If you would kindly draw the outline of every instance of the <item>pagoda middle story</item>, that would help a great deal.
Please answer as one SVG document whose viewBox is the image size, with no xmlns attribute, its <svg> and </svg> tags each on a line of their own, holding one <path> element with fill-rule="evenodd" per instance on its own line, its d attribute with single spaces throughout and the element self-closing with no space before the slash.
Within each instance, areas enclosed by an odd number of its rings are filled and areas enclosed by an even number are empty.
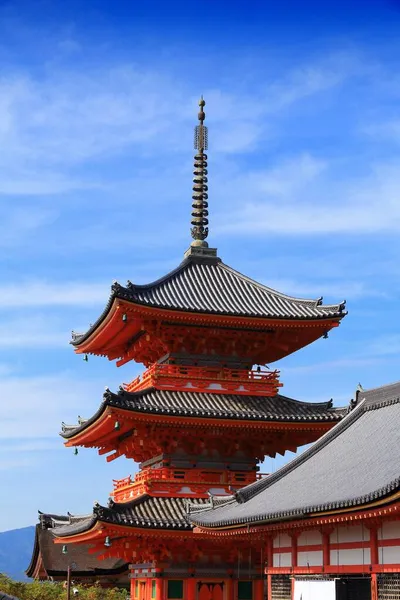
<svg viewBox="0 0 400 600">
<path fill-rule="evenodd" d="M 55 540 L 67 549 L 70 544 L 90 544 L 98 559 L 119 558 L 130 564 L 132 600 L 168 599 L 231 600 L 260 600 L 263 596 L 263 565 L 262 546 L 239 542 L 231 546 L 219 543 L 205 534 L 195 534 L 187 518 L 187 503 L 202 505 L 215 496 L 225 496 L 261 478 L 258 465 L 265 457 L 296 450 L 300 446 L 316 440 L 344 417 L 345 409 L 334 409 L 331 401 L 318 404 L 298 401 L 280 394 L 279 372 L 266 366 L 327 335 L 346 315 L 344 303 L 324 306 L 322 299 L 306 300 L 290 297 L 256 282 L 225 265 L 206 241 L 208 233 L 207 130 L 204 124 L 204 100 L 200 100 L 199 124 L 195 130 L 196 148 L 193 195 L 192 230 L 193 241 L 182 262 L 176 269 L 149 285 L 113 284 L 106 309 L 85 334 L 73 334 L 72 342 L 78 354 L 104 356 L 119 366 L 133 360 L 146 366 L 143 375 L 124 385 L 115 393 L 107 389 L 99 409 L 92 417 L 73 426 L 63 424 L 62 434 L 68 447 L 95 448 L 110 461 L 122 456 L 140 463 L 136 476 L 115 481 L 108 506 L 95 505 L 92 514 L 82 521 L 54 529 Z"/>
</svg>

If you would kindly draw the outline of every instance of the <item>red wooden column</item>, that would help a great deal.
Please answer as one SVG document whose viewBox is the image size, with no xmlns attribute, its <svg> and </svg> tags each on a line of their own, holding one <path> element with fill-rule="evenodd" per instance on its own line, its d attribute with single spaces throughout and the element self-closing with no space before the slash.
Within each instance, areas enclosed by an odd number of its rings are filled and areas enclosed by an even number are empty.
<svg viewBox="0 0 400 600">
<path fill-rule="evenodd" d="M 272 596 L 272 576 L 271 574 L 267 574 L 267 599 L 270 600 L 271 600 Z"/>
<path fill-rule="evenodd" d="M 196 596 L 196 585 L 197 581 L 195 577 L 194 576 L 190 576 L 187 580 L 187 600 L 195 600 Z"/>
<path fill-rule="evenodd" d="M 226 595 L 225 600 L 234 600 L 234 586 L 232 576 L 229 576 L 226 580 Z"/>
<path fill-rule="evenodd" d="M 272 576 L 269 572 L 273 567 L 273 537 L 269 537 L 267 541 L 266 551 L 267 561 L 267 566 L 266 570 L 267 578 L 267 596 L 268 600 L 271 600 L 272 596 Z"/>
<path fill-rule="evenodd" d="M 253 586 L 254 584 L 254 600 L 263 600 L 264 590 L 264 582 L 261 578 L 261 580 L 255 580 Z"/>
<path fill-rule="evenodd" d="M 156 595 L 155 600 L 163 600 L 163 587 L 164 587 L 163 583 L 164 583 L 163 579 L 160 575 L 161 573 L 159 569 L 156 569 L 156 571 L 159 575 L 156 579 Z"/>
<path fill-rule="evenodd" d="M 377 528 L 375 525 L 374 527 L 370 527 L 370 546 L 371 564 L 374 565 L 379 565 L 378 544 Z"/>
<path fill-rule="evenodd" d="M 292 532 L 291 534 L 290 532 L 291 542 L 291 565 L 293 569 L 297 567 L 298 563 L 298 554 L 297 550 L 298 542 L 299 532 Z"/>
<path fill-rule="evenodd" d="M 323 566 L 325 567 L 330 566 L 330 536 L 333 530 L 333 528 L 328 528 L 330 529 L 324 529 L 322 533 L 323 549 Z"/>
<path fill-rule="evenodd" d="M 133 578 L 134 569 L 130 569 L 130 577 L 131 575 L 130 584 L 130 598 L 133 600 L 135 597 L 135 585 L 136 579 Z"/>
<path fill-rule="evenodd" d="M 371 576 L 371 600 L 378 600 L 378 590 L 377 579 L 377 575 L 376 573 L 372 573 Z"/>
</svg>

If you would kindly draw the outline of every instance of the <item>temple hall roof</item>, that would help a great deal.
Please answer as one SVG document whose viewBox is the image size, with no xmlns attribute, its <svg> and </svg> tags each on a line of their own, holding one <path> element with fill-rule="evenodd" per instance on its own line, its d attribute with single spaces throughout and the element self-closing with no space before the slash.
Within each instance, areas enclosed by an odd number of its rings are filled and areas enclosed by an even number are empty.
<svg viewBox="0 0 400 600">
<path fill-rule="evenodd" d="M 143 495 L 129 503 L 115 503 L 111 501 L 107 508 L 96 503 L 92 515 L 81 522 L 57 528 L 53 533 L 58 537 L 67 537 L 88 531 L 99 521 L 116 525 L 123 525 L 129 527 L 170 530 L 191 530 L 192 526 L 186 518 L 187 498 L 155 497 Z M 191 500 L 194 505 L 199 506 L 208 500 L 199 498 Z"/>
<path fill-rule="evenodd" d="M 322 305 L 322 299 L 300 299 L 286 295 L 253 280 L 228 266 L 217 257 L 199 257 L 195 255 L 187 257 L 177 268 L 155 282 L 145 285 L 136 285 L 130 282 L 125 287 L 117 283 L 113 284 L 107 306 L 99 318 L 85 334 L 73 333 L 72 344 L 77 346 L 83 342 L 95 331 L 108 315 L 115 299 L 120 299 L 142 306 L 168 310 L 229 316 L 289 320 L 317 320 L 340 319 L 346 315 L 345 302 L 332 305 Z"/>
<path fill-rule="evenodd" d="M 290 518 L 297 519 L 324 511 L 339 511 L 346 508 L 359 507 L 390 495 L 400 487 L 400 382 L 367 391 L 358 391 L 357 404 L 345 418 L 304 452 L 271 476 L 241 489 L 233 496 L 219 499 L 200 513 L 196 506 L 190 509 L 190 519 L 196 525 L 209 528 L 260 523 Z"/>
<path fill-rule="evenodd" d="M 96 557 L 89 553 L 89 545 L 75 545 L 68 548 L 68 554 L 63 554 L 60 545 L 54 544 L 54 533 L 66 527 L 77 527 L 87 522 L 91 515 L 80 516 L 72 515 L 58 515 L 39 513 L 39 522 L 36 526 L 34 544 L 31 561 L 26 571 L 27 577 L 33 577 L 40 557 L 48 577 L 66 576 L 68 564 L 73 562 L 77 565 L 73 575 L 78 576 L 116 575 L 121 574 L 128 570 L 128 565 L 120 559 L 110 558 L 99 562 Z"/>
<path fill-rule="evenodd" d="M 330 422 L 338 421 L 344 416 L 346 409 L 332 407 L 332 401 L 317 403 L 303 402 L 280 395 L 270 397 L 178 391 L 149 388 L 143 391 L 127 392 L 122 389 L 116 394 L 108 390 L 104 394 L 103 401 L 99 409 L 91 418 L 76 425 L 69 425 L 63 424 L 61 435 L 65 438 L 70 438 L 82 431 L 98 419 L 108 406 L 143 414 L 163 415 L 185 417 L 214 418 L 253 421 L 314 422 Z"/>
</svg>

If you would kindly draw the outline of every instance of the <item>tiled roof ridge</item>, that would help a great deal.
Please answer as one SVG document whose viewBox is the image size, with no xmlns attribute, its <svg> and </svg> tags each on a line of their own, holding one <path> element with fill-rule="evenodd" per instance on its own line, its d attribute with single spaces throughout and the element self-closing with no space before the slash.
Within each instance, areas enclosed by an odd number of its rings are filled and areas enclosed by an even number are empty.
<svg viewBox="0 0 400 600">
<path fill-rule="evenodd" d="M 362 401 L 335 426 L 318 439 L 312 446 L 274 473 L 265 478 L 248 485 L 235 493 L 236 498 L 239 503 L 245 502 L 267 488 L 306 461 L 317 453 L 356 421 L 364 412 L 364 401 Z"/>
<path fill-rule="evenodd" d="M 374 410 L 395 404 L 400 402 L 400 397 L 391 399 L 383 400 L 363 399 L 358 401 L 358 405 L 331 429 L 318 439 L 313 445 L 291 461 L 285 465 L 275 473 L 270 475 L 266 478 L 262 479 L 243 488 L 236 493 L 237 502 L 245 502 L 267 488 L 281 478 L 317 453 L 361 417 L 364 412 L 368 410 Z M 383 389 L 390 386 L 382 386 Z"/>
<path fill-rule="evenodd" d="M 268 292 L 281 298 L 299 303 L 309 303 L 314 305 L 314 307 L 319 306 L 318 302 L 322 299 L 318 298 L 312 298 L 308 299 L 304 298 L 300 298 L 286 294 L 257 281 L 254 279 L 240 272 L 221 261 L 221 263 L 217 266 L 229 272 L 235 276 L 240 278 L 244 280 L 250 284 L 258 288 L 261 288 Z M 333 304 L 328 305 L 320 304 L 324 308 L 335 308 L 339 309 L 339 307 L 344 306 L 346 302 L 344 299 L 343 301 Z M 343 317 L 344 315 L 347 313 L 343 313 Z"/>
<path fill-rule="evenodd" d="M 291 509 L 258 515 L 240 517 L 234 520 L 236 525 L 245 524 L 251 522 L 261 522 L 266 519 L 273 520 L 289 517 L 303 517 L 312 513 L 327 511 L 344 508 L 349 508 L 376 500 L 378 500 L 399 488 L 400 484 L 400 477 L 397 478 L 378 489 L 358 497 L 350 498 L 343 500 L 330 502 L 302 507 L 301 508 Z M 215 507 L 210 503 L 202 508 L 204 510 L 193 511 L 192 508 L 189 512 L 189 518 L 192 523 L 197 524 L 201 526 L 201 523 L 191 516 L 202 512 L 206 512 Z M 212 522 L 212 527 L 218 527 L 231 524 L 233 520 L 229 519 L 223 520 Z M 224 503 L 222 503 L 217 507 L 223 509 L 229 504 L 233 504 L 233 500 L 228 500 Z"/>
<path fill-rule="evenodd" d="M 118 282 L 114 282 L 111 287 L 111 292 L 106 306 L 101 314 L 85 333 L 72 332 L 72 344 L 77 345 L 89 337 L 104 319 L 109 311 L 115 298 L 119 298 L 147 306 L 152 304 L 134 296 L 150 291 L 176 279 L 181 274 L 196 264 L 212 267 L 226 273 L 260 291 L 264 291 L 273 297 L 288 301 L 295 305 L 315 309 L 321 308 L 322 313 L 311 316 L 297 315 L 297 318 L 343 318 L 348 312 L 344 310 L 345 300 L 339 303 L 322 305 L 322 297 L 317 299 L 303 299 L 285 294 L 267 286 L 243 274 L 222 262 L 219 257 L 188 257 L 177 267 L 162 277 L 148 284 L 134 284 L 128 280 L 126 287 Z M 190 312 L 208 312 L 204 308 L 182 307 L 181 309 Z M 264 318 L 274 318 L 274 315 L 250 314 L 246 316 Z M 174 310 L 173 301 L 170 306 L 167 300 L 165 304 L 161 303 L 157 308 L 169 308 Z M 225 314 L 224 310 L 219 310 L 215 308 L 210 310 L 214 314 Z M 293 318 L 293 315 L 277 315 L 276 318 Z M 324 311 L 330 311 L 336 314 L 324 314 Z M 235 316 L 245 316 L 240 312 Z"/>
<path fill-rule="evenodd" d="M 133 392 L 129 392 L 120 387 L 118 392 L 112 392 L 108 387 L 103 394 L 103 399 L 97 411 L 88 419 L 76 426 L 63 423 L 60 435 L 65 438 L 72 437 L 85 429 L 98 419 L 108 406 L 113 407 L 118 406 L 124 410 L 131 410 L 141 413 L 186 417 L 213 418 L 223 418 L 256 422 L 272 421 L 277 422 L 298 422 L 317 419 L 319 414 L 301 415 L 297 417 L 291 415 L 279 414 L 275 417 L 270 414 L 265 417 L 252 413 L 227 411 L 223 413 L 213 414 L 209 411 L 202 411 L 188 407 L 184 410 L 182 406 L 175 408 L 135 405 L 134 410 L 122 404 L 126 402 L 134 402 L 136 398 L 144 398 L 152 394 L 172 393 L 176 395 L 184 394 L 195 397 L 203 392 L 194 392 L 190 390 L 179 391 L 167 390 L 158 390 L 153 387 Z M 341 407 L 332 408 L 332 400 L 320 403 L 308 402 L 294 399 L 278 394 L 272 397 L 254 396 L 246 396 L 234 394 L 220 394 L 212 392 L 204 392 L 212 398 L 217 397 L 220 401 L 229 398 L 242 403 L 250 402 L 256 399 L 267 400 L 276 399 L 300 408 L 314 409 L 324 409 L 329 412 L 330 418 L 320 416 L 320 421 L 331 421 L 339 418 L 345 409 Z"/>
</svg>

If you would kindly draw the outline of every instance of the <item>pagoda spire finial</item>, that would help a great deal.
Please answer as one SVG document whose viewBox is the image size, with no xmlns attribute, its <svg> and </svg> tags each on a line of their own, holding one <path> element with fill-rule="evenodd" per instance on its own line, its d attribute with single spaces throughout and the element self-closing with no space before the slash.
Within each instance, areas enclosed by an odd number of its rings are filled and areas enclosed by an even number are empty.
<svg viewBox="0 0 400 600">
<path fill-rule="evenodd" d="M 208 149 L 208 128 L 204 124 L 205 116 L 204 107 L 206 103 L 202 95 L 199 103 L 200 109 L 198 115 L 199 125 L 195 126 L 194 139 L 194 148 L 198 151 L 194 158 L 194 177 L 192 210 L 191 233 L 193 240 L 191 246 L 207 248 L 208 244 L 205 240 L 208 235 L 208 201 L 207 156 L 204 151 Z"/>
</svg>

